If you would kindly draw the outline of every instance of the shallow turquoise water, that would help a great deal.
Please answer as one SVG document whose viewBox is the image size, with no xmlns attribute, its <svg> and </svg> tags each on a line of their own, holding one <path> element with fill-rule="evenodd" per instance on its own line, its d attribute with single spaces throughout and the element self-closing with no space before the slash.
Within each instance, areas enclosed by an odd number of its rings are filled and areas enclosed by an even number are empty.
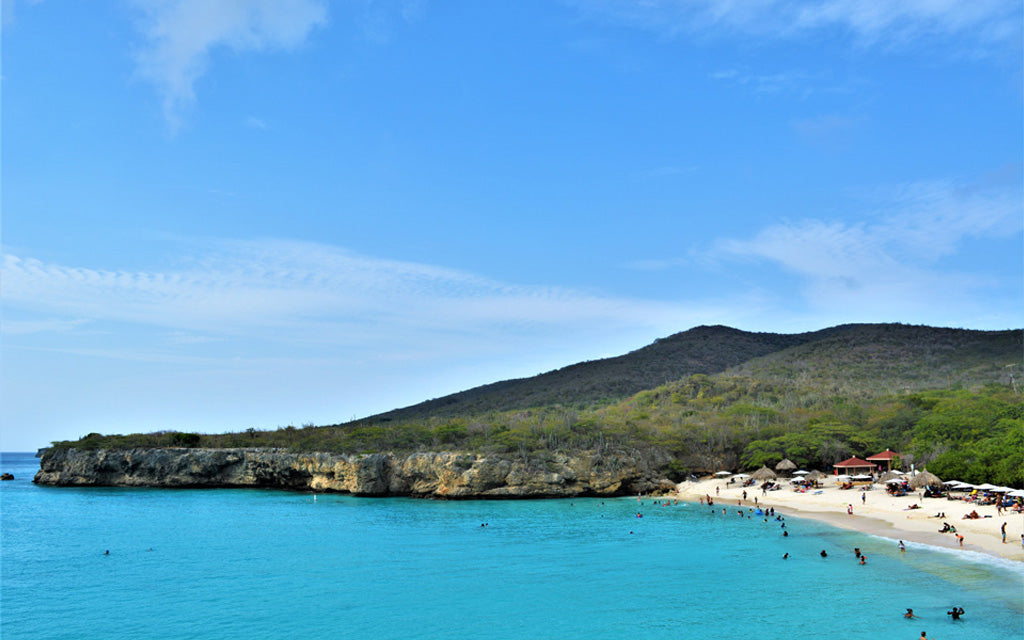
<svg viewBox="0 0 1024 640">
<path fill-rule="evenodd" d="M 31 456 L 4 454 L 0 468 L 16 474 L 16 481 L 0 483 L 2 559 L 0 634 L 5 640 L 52 638 L 464 638 L 746 638 L 917 638 L 923 629 L 940 640 L 993 640 L 1024 636 L 1024 569 L 1018 564 L 915 546 L 901 555 L 892 542 L 789 517 L 790 537 L 782 538 L 778 524 L 694 505 L 663 507 L 636 499 L 448 502 L 404 499 L 373 499 L 255 490 L 62 489 L 33 486 L 30 480 L 39 463 Z M 963 621 L 954 624 L 944 612 L 954 603 L 967 609 Z M 866 567 L 857 565 L 851 549 L 859 546 L 870 559 Z M 921 620 L 903 620 L 904 608 L 913 607 Z"/>
</svg>

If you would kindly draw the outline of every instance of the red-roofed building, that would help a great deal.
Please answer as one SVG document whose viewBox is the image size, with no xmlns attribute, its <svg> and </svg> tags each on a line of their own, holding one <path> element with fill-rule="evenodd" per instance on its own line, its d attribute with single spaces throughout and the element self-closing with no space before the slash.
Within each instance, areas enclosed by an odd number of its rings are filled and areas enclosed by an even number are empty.
<svg viewBox="0 0 1024 640">
<path fill-rule="evenodd" d="M 887 448 L 885 451 L 866 458 L 867 461 L 879 463 L 879 467 L 884 462 L 887 470 L 891 470 L 893 461 L 893 460 L 901 455 L 897 452 L 893 452 Z"/>
<path fill-rule="evenodd" d="M 852 457 L 844 461 L 833 465 L 837 476 L 841 470 L 847 473 L 856 473 L 859 471 L 866 473 L 872 473 L 877 465 L 867 461 L 856 457 Z"/>
</svg>

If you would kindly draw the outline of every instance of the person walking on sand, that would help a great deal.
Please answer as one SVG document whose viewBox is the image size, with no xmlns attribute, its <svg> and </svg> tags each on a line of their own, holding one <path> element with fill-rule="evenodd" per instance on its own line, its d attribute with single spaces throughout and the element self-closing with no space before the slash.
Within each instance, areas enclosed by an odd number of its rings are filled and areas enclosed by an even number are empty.
<svg viewBox="0 0 1024 640">
<path fill-rule="evenodd" d="M 1002 538 L 1002 543 L 1005 544 L 1006 542 L 1006 529 L 1007 523 L 1005 522 L 1001 525 L 1000 529 Z"/>
</svg>

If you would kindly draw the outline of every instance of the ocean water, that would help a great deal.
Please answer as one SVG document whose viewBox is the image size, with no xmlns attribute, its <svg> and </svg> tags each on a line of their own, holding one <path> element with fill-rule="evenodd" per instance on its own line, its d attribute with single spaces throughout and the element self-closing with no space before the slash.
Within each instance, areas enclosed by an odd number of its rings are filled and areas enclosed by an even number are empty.
<svg viewBox="0 0 1024 640">
<path fill-rule="evenodd" d="M 259 490 L 173 490 L 37 487 L 30 482 L 39 462 L 30 454 L 2 454 L 0 470 L 15 473 L 16 480 L 0 483 L 0 586 L 0 635 L 4 640 L 39 639 L 443 638 L 620 639 L 805 638 L 916 639 L 922 630 L 940 640 L 1001 640 L 1024 637 L 1024 567 L 1017 563 L 913 545 L 902 555 L 891 540 L 868 536 L 788 517 L 786 538 L 778 524 L 696 505 L 659 506 L 636 498 L 516 501 L 432 501 L 397 498 L 377 499 Z M 967 610 L 962 621 L 954 622 L 944 612 L 955 604 Z M 854 546 L 869 556 L 864 567 L 855 562 Z M 913 607 L 920 620 L 904 620 L 905 607 Z"/>
</svg>

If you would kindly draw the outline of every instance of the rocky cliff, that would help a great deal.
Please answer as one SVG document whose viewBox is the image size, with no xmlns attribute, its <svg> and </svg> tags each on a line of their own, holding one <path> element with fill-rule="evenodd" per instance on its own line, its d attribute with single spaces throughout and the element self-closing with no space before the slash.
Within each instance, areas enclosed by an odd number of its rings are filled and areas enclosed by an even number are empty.
<svg viewBox="0 0 1024 640">
<path fill-rule="evenodd" d="M 554 454 L 525 458 L 454 452 L 420 453 L 401 455 L 386 453 L 351 455 L 320 453 L 297 453 L 272 449 L 200 449 L 178 448 L 107 450 L 81 450 L 70 448 L 43 451 L 40 469 L 33 482 L 57 486 L 118 486 L 175 488 L 226 487 L 268 488 L 348 493 L 365 496 L 405 496 L 459 498 L 512 498 L 628 495 L 673 485 L 656 471 L 669 461 L 658 454 L 639 455 L 590 453 L 571 456 Z"/>
</svg>

